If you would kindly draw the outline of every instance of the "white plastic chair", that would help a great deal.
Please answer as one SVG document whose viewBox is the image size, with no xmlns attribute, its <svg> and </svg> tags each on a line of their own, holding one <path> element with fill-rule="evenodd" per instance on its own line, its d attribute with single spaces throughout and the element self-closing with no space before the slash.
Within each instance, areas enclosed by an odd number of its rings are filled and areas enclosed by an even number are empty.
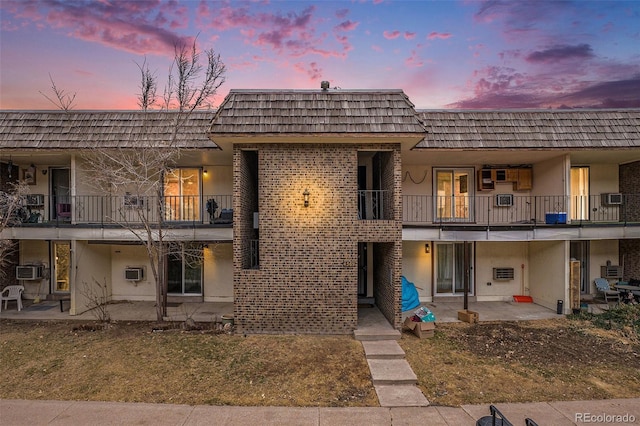
<svg viewBox="0 0 640 426">
<path fill-rule="evenodd" d="M 24 291 L 24 286 L 20 285 L 9 285 L 4 288 L 0 293 L 0 313 L 2 309 L 2 301 L 4 301 L 4 308 L 6 311 L 8 301 L 12 300 L 16 300 L 17 304 L 17 309 L 19 312 L 22 308 L 22 303 L 21 298 Z"/>
<path fill-rule="evenodd" d="M 603 294 L 606 303 L 608 304 L 610 299 L 616 302 L 616 304 L 620 303 L 621 299 L 620 298 L 620 292 L 616 290 L 611 289 L 609 282 L 603 278 L 596 278 L 594 281 L 598 292 Z"/>
</svg>

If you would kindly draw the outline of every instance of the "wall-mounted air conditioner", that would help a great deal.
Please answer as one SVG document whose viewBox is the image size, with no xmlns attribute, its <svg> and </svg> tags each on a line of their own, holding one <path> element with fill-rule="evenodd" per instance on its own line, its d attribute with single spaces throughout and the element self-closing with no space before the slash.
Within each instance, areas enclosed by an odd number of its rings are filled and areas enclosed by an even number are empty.
<svg viewBox="0 0 640 426">
<path fill-rule="evenodd" d="M 143 279 L 144 277 L 144 268 L 140 267 L 127 267 L 125 270 L 125 280 L 130 281 L 139 281 Z"/>
<path fill-rule="evenodd" d="M 16 267 L 16 276 L 18 280 L 38 280 L 42 279 L 43 275 L 43 266 L 33 265 L 22 265 Z"/>
<path fill-rule="evenodd" d="M 623 269 L 621 265 L 614 265 L 608 264 L 605 266 L 601 266 L 601 277 L 604 278 L 611 279 L 622 278 L 623 274 Z"/>
<path fill-rule="evenodd" d="M 496 268 L 493 268 L 493 279 L 496 280 L 513 280 L 514 278 L 514 268 L 508 267 L 500 267 Z"/>
<path fill-rule="evenodd" d="M 497 194 L 495 200 L 495 205 L 499 207 L 508 207 L 513 206 L 513 194 Z"/>
<path fill-rule="evenodd" d="M 601 194 L 601 204 L 607 206 L 622 205 L 623 203 L 623 195 L 620 193 L 605 193 Z"/>
<path fill-rule="evenodd" d="M 25 197 L 26 202 L 26 206 L 40 206 L 44 205 L 44 195 L 42 194 L 30 194 Z"/>
<path fill-rule="evenodd" d="M 134 195 L 128 193 L 124 196 L 123 203 L 125 207 L 134 208 L 138 208 L 143 207 L 144 203 L 144 201 L 143 197 Z"/>
</svg>

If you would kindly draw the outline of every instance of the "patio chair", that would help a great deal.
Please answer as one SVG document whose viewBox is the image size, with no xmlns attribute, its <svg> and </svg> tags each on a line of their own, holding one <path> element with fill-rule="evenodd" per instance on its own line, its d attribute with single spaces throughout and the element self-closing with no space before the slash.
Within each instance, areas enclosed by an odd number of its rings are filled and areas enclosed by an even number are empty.
<svg viewBox="0 0 640 426">
<path fill-rule="evenodd" d="M 606 303 L 608 304 L 610 299 L 616 302 L 616 304 L 620 303 L 620 291 L 611 289 L 609 282 L 603 278 L 596 278 L 594 281 L 598 292 L 603 294 Z"/>
<path fill-rule="evenodd" d="M 11 300 L 15 300 L 17 304 L 17 310 L 21 311 L 22 307 L 22 303 L 21 298 L 24 291 L 24 286 L 20 285 L 9 285 L 4 288 L 0 293 L 0 313 L 2 309 L 2 301 L 4 301 L 4 305 L 5 311 L 7 308 L 7 303 Z"/>
<path fill-rule="evenodd" d="M 71 217 L 71 204 L 67 203 L 58 203 L 56 206 L 56 212 L 58 217 L 61 218 L 66 219 L 70 219 Z"/>
</svg>

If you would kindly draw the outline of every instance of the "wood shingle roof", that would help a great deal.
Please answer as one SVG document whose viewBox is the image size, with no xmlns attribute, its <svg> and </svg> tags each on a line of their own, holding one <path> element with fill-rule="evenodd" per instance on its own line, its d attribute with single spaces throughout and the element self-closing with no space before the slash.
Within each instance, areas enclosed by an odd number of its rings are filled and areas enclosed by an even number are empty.
<svg viewBox="0 0 640 426">
<path fill-rule="evenodd" d="M 158 147 L 175 146 L 185 148 L 218 148 L 208 137 L 207 133 L 214 111 L 195 111 L 188 115 L 174 111 L 154 111 L 150 112 L 134 111 L 0 111 L 0 148 L 51 149 L 130 148 L 145 146 L 154 146 Z M 182 122 L 179 126 L 174 140 L 173 135 L 178 122 Z"/>
<path fill-rule="evenodd" d="M 640 109 L 617 110 L 492 111 L 419 111 L 418 114 L 426 128 L 425 138 L 415 147 L 426 149 L 476 149 L 480 148 L 503 149 L 523 148 L 528 149 L 573 149 L 616 148 L 640 148 Z"/>
<path fill-rule="evenodd" d="M 337 90 L 231 90 L 219 108 L 212 123 L 211 132 L 215 141 L 215 136 L 269 135 L 296 135 L 300 134 L 329 135 L 342 134 L 353 135 L 357 134 L 380 135 L 419 134 L 424 133 L 424 128 L 417 117 L 413 105 L 402 90 Z"/>
</svg>

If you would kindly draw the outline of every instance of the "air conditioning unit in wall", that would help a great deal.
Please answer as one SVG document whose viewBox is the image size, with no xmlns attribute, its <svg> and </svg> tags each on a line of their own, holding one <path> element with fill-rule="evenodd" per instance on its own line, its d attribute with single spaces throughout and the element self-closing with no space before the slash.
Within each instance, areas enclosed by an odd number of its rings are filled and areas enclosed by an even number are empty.
<svg viewBox="0 0 640 426">
<path fill-rule="evenodd" d="M 29 194 L 27 195 L 26 196 L 26 205 L 29 206 L 40 206 L 44 205 L 44 194 Z"/>
<path fill-rule="evenodd" d="M 22 265 L 16 267 L 16 278 L 19 280 L 38 280 L 42 279 L 43 275 L 43 266 L 33 265 Z"/>
<path fill-rule="evenodd" d="M 493 268 L 493 279 L 498 281 L 501 280 L 513 280 L 514 278 L 514 268 L 508 267 L 499 267 L 497 268 Z"/>
<path fill-rule="evenodd" d="M 144 268 L 140 267 L 127 267 L 125 270 L 125 280 L 130 281 L 139 281 L 143 279 L 144 277 Z"/>
<path fill-rule="evenodd" d="M 497 194 L 495 200 L 495 205 L 499 207 L 509 207 L 513 206 L 513 194 Z"/>
<path fill-rule="evenodd" d="M 601 194 L 601 204 L 608 206 L 622 205 L 623 203 L 623 195 L 620 193 L 605 193 Z"/>
</svg>

